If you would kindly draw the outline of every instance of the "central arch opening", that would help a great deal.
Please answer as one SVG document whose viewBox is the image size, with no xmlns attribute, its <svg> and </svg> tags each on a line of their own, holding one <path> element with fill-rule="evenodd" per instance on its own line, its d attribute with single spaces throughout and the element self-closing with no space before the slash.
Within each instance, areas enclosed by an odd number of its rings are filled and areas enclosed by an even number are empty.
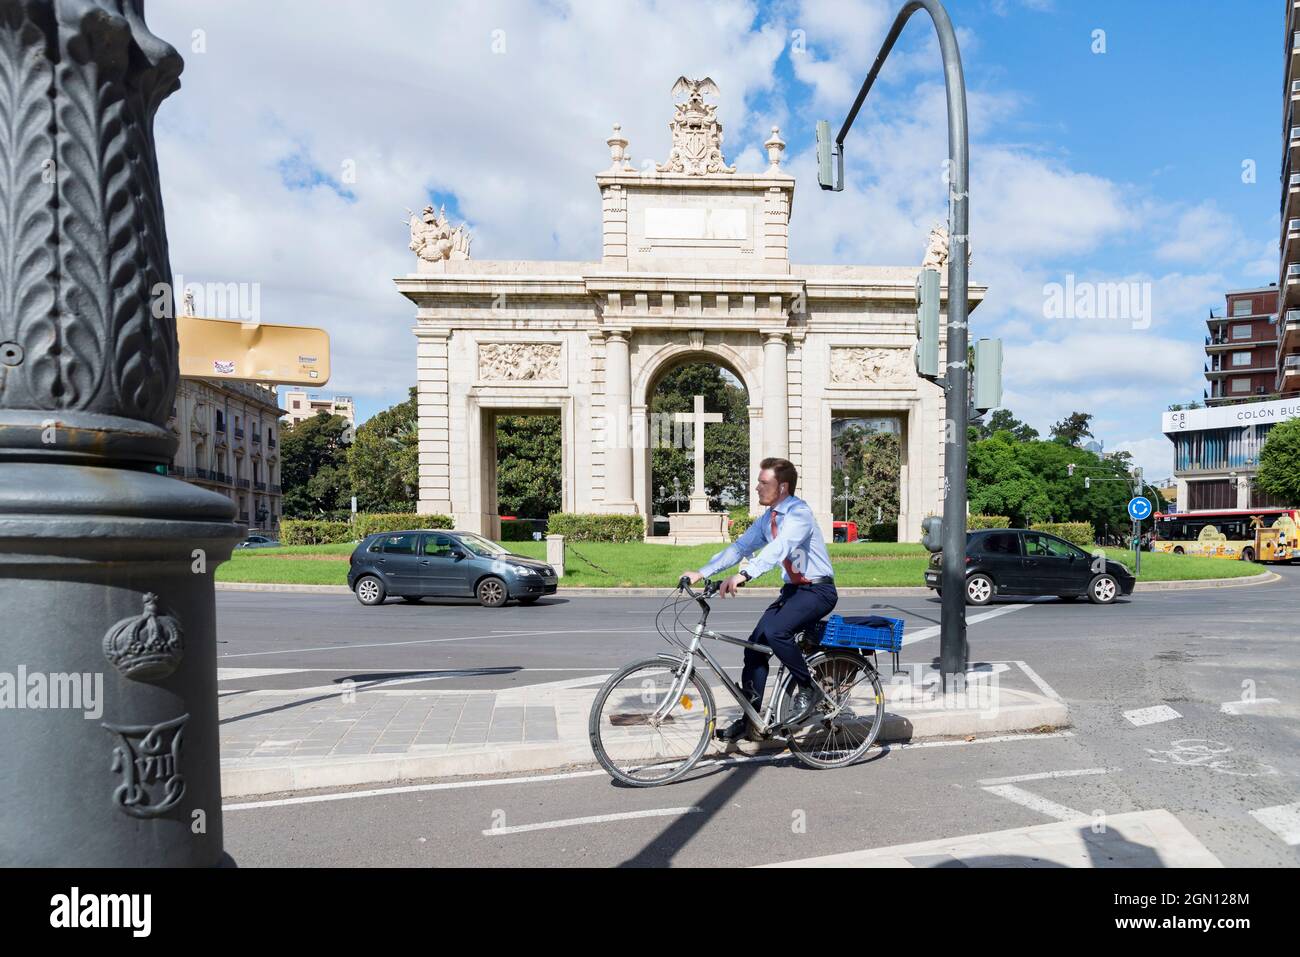
<svg viewBox="0 0 1300 957">
<path fill-rule="evenodd" d="M 649 497 L 651 520 L 646 524 L 649 536 L 667 536 L 669 529 L 669 512 L 688 510 L 695 483 L 695 443 L 703 440 L 704 454 L 703 484 L 710 510 L 748 514 L 750 477 L 750 437 L 749 394 L 735 369 L 705 354 L 694 354 L 678 360 L 657 375 L 646 394 Z M 681 421 L 678 415 L 694 415 L 694 396 L 703 396 L 705 413 L 721 415 L 721 422 L 707 422 L 701 436 L 692 421 Z"/>
</svg>

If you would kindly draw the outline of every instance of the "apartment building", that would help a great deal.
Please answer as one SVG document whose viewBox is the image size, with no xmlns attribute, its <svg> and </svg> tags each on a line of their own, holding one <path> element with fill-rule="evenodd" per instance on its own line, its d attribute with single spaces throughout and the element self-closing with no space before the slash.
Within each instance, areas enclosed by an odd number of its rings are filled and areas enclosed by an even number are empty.
<svg viewBox="0 0 1300 957">
<path fill-rule="evenodd" d="M 331 415 L 338 415 L 346 419 L 351 426 L 355 427 L 355 409 L 352 397 L 337 395 L 331 399 L 309 395 L 306 391 L 286 390 L 282 396 L 289 425 L 295 425 L 323 411 Z"/>
<path fill-rule="evenodd" d="M 1208 332 L 1205 338 L 1204 373 L 1207 381 L 1204 393 L 1205 404 L 1209 406 L 1277 398 L 1278 359 L 1279 341 L 1277 314 L 1278 306 L 1278 287 L 1274 284 L 1267 287 L 1226 292 L 1224 316 L 1212 314 L 1207 320 Z"/>
<path fill-rule="evenodd" d="M 250 531 L 277 533 L 282 513 L 282 496 L 279 445 L 280 418 L 284 410 L 278 405 L 275 386 L 239 381 L 181 377 L 174 408 L 169 425 L 180 441 L 170 469 L 172 475 L 226 495 L 237 505 L 236 521 L 249 525 Z"/>
</svg>

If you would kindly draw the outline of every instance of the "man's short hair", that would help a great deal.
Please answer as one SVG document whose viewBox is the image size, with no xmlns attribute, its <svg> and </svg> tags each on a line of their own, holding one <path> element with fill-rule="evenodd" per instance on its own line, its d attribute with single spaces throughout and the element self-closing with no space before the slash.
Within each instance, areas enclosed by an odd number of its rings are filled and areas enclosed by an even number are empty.
<svg viewBox="0 0 1300 957">
<path fill-rule="evenodd" d="M 787 459 L 776 457 L 764 458 L 760 463 L 760 470 L 773 470 L 778 483 L 786 482 L 788 489 L 788 494 L 794 495 L 797 485 L 798 475 L 796 467 Z"/>
</svg>

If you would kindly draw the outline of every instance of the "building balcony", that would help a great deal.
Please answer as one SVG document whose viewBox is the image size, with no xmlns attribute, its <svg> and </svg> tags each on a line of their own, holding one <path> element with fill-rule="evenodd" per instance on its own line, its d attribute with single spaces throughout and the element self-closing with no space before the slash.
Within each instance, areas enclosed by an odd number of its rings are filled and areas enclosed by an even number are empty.
<svg viewBox="0 0 1300 957">
<path fill-rule="evenodd" d="M 250 488 L 250 480 L 237 478 L 234 482 L 235 487 L 242 490 L 246 490 Z"/>
<path fill-rule="evenodd" d="M 218 433 L 224 434 L 228 431 L 225 423 L 222 419 L 218 419 L 215 424 L 215 431 Z"/>
<path fill-rule="evenodd" d="M 273 494 L 278 495 L 282 494 L 282 485 L 273 483 L 270 486 L 270 492 Z"/>
<path fill-rule="evenodd" d="M 1264 373 L 1276 370 L 1275 360 L 1266 363 L 1261 359 L 1254 359 L 1250 366 L 1235 366 L 1230 364 L 1213 362 L 1204 364 L 1204 374 L 1211 379 L 1215 377 Z"/>
<path fill-rule="evenodd" d="M 267 489 L 267 484 L 263 482 L 255 481 L 254 480 L 253 485 L 254 490 L 260 492 L 265 492 Z"/>
<path fill-rule="evenodd" d="M 1279 328 L 1279 341 L 1280 351 L 1284 354 L 1300 351 L 1300 310 L 1288 310 L 1285 314 Z"/>
<path fill-rule="evenodd" d="M 253 444 L 260 445 L 262 441 L 261 437 L 260 432 L 255 431 L 252 435 L 251 439 Z"/>
<path fill-rule="evenodd" d="M 1286 264 L 1283 276 L 1283 304 L 1288 308 L 1300 305 L 1300 262 L 1294 262 Z"/>
<path fill-rule="evenodd" d="M 1244 340 L 1235 340 L 1221 334 L 1204 337 L 1206 353 L 1212 355 L 1237 349 L 1254 348 L 1262 346 L 1273 346 L 1277 345 L 1277 339 L 1272 336 L 1263 339 L 1255 338 Z"/>
<path fill-rule="evenodd" d="M 236 439 L 243 439 L 245 436 L 245 430 L 240 427 L 235 427 L 234 431 L 234 435 Z"/>
</svg>

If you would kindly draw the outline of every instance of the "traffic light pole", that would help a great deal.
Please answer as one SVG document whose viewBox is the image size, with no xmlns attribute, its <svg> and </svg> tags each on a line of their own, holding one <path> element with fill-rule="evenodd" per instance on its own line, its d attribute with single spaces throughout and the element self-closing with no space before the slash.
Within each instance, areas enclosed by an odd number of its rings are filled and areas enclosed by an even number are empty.
<svg viewBox="0 0 1300 957">
<path fill-rule="evenodd" d="M 909 18 L 923 8 L 930 16 L 937 32 L 945 75 L 949 131 L 949 236 L 947 310 L 947 355 L 944 383 L 946 393 L 944 510 L 942 524 L 942 559 L 941 672 L 945 690 L 950 676 L 965 672 L 968 658 L 965 607 L 965 562 L 967 486 L 967 432 L 970 413 L 968 391 L 968 208 L 969 163 L 967 117 L 964 78 L 956 35 L 948 14 L 940 0 L 909 0 L 900 10 L 835 141 L 842 170 L 845 139 L 878 74 Z"/>
</svg>

